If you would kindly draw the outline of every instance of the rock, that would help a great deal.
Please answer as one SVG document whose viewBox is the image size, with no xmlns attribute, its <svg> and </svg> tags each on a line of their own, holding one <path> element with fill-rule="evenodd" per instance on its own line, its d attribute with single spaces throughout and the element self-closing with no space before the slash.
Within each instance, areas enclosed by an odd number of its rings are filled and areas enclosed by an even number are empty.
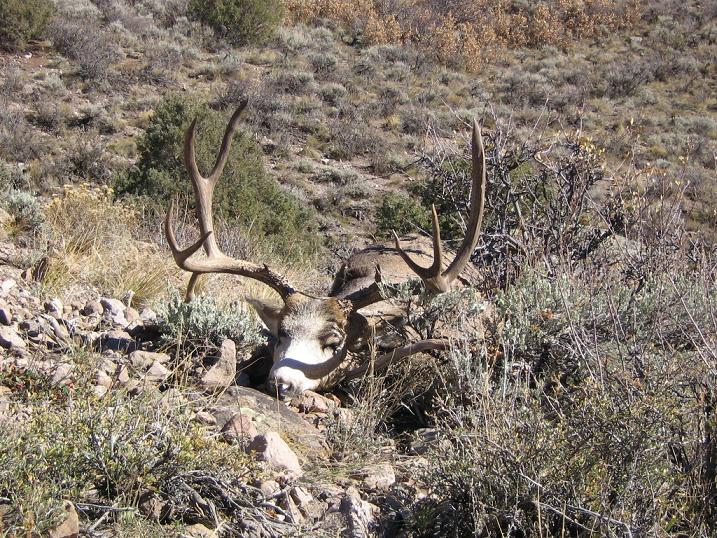
<svg viewBox="0 0 717 538">
<path fill-rule="evenodd" d="M 367 466 L 351 474 L 351 477 L 361 481 L 366 488 L 374 490 L 381 489 L 389 489 L 396 481 L 395 473 L 393 467 L 388 463 L 378 463 L 380 464 Z"/>
<path fill-rule="evenodd" d="M 125 318 L 129 324 L 136 322 L 136 321 L 140 320 L 140 316 L 138 311 L 132 307 L 128 307 L 125 311 Z"/>
<path fill-rule="evenodd" d="M 140 498 L 138 507 L 141 514 L 151 520 L 158 521 L 167 513 L 167 503 L 155 494 L 146 491 Z"/>
<path fill-rule="evenodd" d="M 146 372 L 143 377 L 144 380 L 151 383 L 160 383 L 166 379 L 172 372 L 169 370 L 159 362 L 155 361 Z"/>
<path fill-rule="evenodd" d="M 194 414 L 193 420 L 201 424 L 210 425 L 216 425 L 217 421 L 215 417 L 210 413 L 206 411 L 200 411 Z"/>
<path fill-rule="evenodd" d="M 0 419 L 9 412 L 12 400 L 12 390 L 8 387 L 0 385 Z"/>
<path fill-rule="evenodd" d="M 12 324 L 12 310 L 6 305 L 2 305 L 4 306 L 0 306 L 0 324 L 8 326 Z"/>
<path fill-rule="evenodd" d="M 201 379 L 201 384 L 204 389 L 211 390 L 223 389 L 233 383 L 236 373 L 236 347 L 234 342 L 229 339 L 225 339 L 221 344 L 219 361 L 211 367 Z"/>
<path fill-rule="evenodd" d="M 100 370 L 109 375 L 112 375 L 116 373 L 118 366 L 116 362 L 110 356 L 104 356 L 100 358 L 100 363 L 98 367 Z"/>
<path fill-rule="evenodd" d="M 17 333 L 12 327 L 6 326 L 0 326 L 0 346 L 6 349 L 15 350 L 21 350 L 26 348 L 27 344 Z"/>
<path fill-rule="evenodd" d="M 348 524 L 348 533 L 344 535 L 351 538 L 367 538 L 372 535 L 371 529 L 375 522 L 375 517 L 373 511 L 373 506 L 369 503 L 362 500 L 358 491 L 354 487 L 349 487 L 346 492 L 340 506 L 340 511 L 345 517 Z"/>
<path fill-rule="evenodd" d="M 101 303 L 96 300 L 88 301 L 81 310 L 81 314 L 85 316 L 89 316 L 96 315 L 98 316 L 102 314 L 104 309 Z"/>
<path fill-rule="evenodd" d="M 56 366 L 52 378 L 52 382 L 54 385 L 67 384 L 71 379 L 71 374 L 74 368 L 74 363 L 69 362 L 67 363 L 61 363 Z"/>
<path fill-rule="evenodd" d="M 134 351 L 129 354 L 129 359 L 131 363 L 135 368 L 145 370 L 151 366 L 155 362 L 162 364 L 169 362 L 170 358 L 169 354 L 144 351 Z"/>
<path fill-rule="evenodd" d="M 262 435 L 258 435 L 254 437 L 248 447 L 249 451 L 255 454 L 256 458 L 261 461 L 265 461 L 271 466 L 278 469 L 284 469 L 297 476 L 301 476 L 303 472 L 297 456 L 276 431 L 270 431 Z"/>
<path fill-rule="evenodd" d="M 103 369 L 99 369 L 96 374 L 95 381 L 96 385 L 102 386 L 108 389 L 112 388 L 113 382 L 111 377 Z"/>
<path fill-rule="evenodd" d="M 185 534 L 193 538 L 211 538 L 219 536 L 217 532 L 201 524 L 197 523 L 192 525 L 187 526 L 184 530 Z"/>
<path fill-rule="evenodd" d="M 54 529 L 50 530 L 48 534 L 50 538 L 77 538 L 80 532 L 78 515 L 73 504 L 69 502 L 65 502 L 64 509 L 65 510 L 64 519 L 62 523 Z"/>
<path fill-rule="evenodd" d="M 264 480 L 259 484 L 259 488 L 262 492 L 266 499 L 278 493 L 281 489 L 280 484 L 274 480 Z"/>
<path fill-rule="evenodd" d="M 157 314 L 152 309 L 145 307 L 140 313 L 140 319 L 144 322 L 148 322 L 155 321 L 157 318 Z"/>
<path fill-rule="evenodd" d="M 104 297 L 100 299 L 101 306 L 103 307 L 103 314 L 111 316 L 121 315 L 124 316 L 125 311 L 126 307 L 121 301 L 117 299 L 107 298 Z"/>
<path fill-rule="evenodd" d="M 107 320 L 117 325 L 124 327 L 128 325 L 128 322 L 125 316 L 126 308 L 122 302 L 116 299 L 105 298 L 101 298 L 100 302 L 103 307 L 103 317 Z"/>
<path fill-rule="evenodd" d="M 219 425 L 223 425 L 236 414 L 240 413 L 250 416 L 260 434 L 270 431 L 280 431 L 285 438 L 291 441 L 292 446 L 300 455 L 312 458 L 325 458 L 329 455 L 324 435 L 296 412 L 279 403 L 273 398 L 252 388 L 235 386 L 230 386 L 217 400 L 214 407 L 209 409 L 216 418 Z"/>
<path fill-rule="evenodd" d="M 0 291 L 4 293 L 6 293 L 16 286 L 16 281 L 11 278 L 7 278 L 0 282 Z"/>
<path fill-rule="evenodd" d="M 57 298 L 52 298 L 44 303 L 44 308 L 45 312 L 51 316 L 56 319 L 60 319 L 64 314 L 64 306 L 61 300 Z"/>
<path fill-rule="evenodd" d="M 109 388 L 105 386 L 97 384 L 93 387 L 93 391 L 94 393 L 98 398 L 102 398 L 104 396 L 109 392 Z"/>
<path fill-rule="evenodd" d="M 246 444 L 258 434 L 257 430 L 249 416 L 244 414 L 239 413 L 235 415 L 222 427 L 221 432 L 225 440 L 230 443 L 234 443 L 239 442 L 243 444 Z"/>
<path fill-rule="evenodd" d="M 304 521 L 304 517 L 300 510 L 296 504 L 292 497 L 287 495 L 288 496 L 282 496 L 278 504 L 281 509 L 289 516 L 291 522 L 295 524 L 300 523 Z"/>
<path fill-rule="evenodd" d="M 409 443 L 408 452 L 413 455 L 421 455 L 426 453 L 430 448 L 435 446 L 438 442 L 438 431 L 433 428 L 422 428 L 417 430 L 413 433 L 414 437 Z"/>
<path fill-rule="evenodd" d="M 112 330 L 104 332 L 100 336 L 99 341 L 100 351 L 106 351 L 108 350 L 113 351 L 130 352 L 136 350 L 137 344 L 127 332 L 116 330 Z"/>
<path fill-rule="evenodd" d="M 122 365 L 118 374 L 117 375 L 117 381 L 121 384 L 125 384 L 129 382 L 130 378 L 128 368 L 124 365 Z"/>
<path fill-rule="evenodd" d="M 300 412 L 307 413 L 327 413 L 337 407 L 335 402 L 330 399 L 312 391 L 304 391 L 303 393 L 294 397 L 291 401 L 290 406 L 297 408 Z"/>
</svg>

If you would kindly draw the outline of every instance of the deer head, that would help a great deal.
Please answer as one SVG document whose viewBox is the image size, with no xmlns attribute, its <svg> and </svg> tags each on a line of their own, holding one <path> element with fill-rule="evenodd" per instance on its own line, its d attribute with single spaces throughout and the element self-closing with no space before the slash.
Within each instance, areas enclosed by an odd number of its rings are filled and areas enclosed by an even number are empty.
<svg viewBox="0 0 717 538">
<path fill-rule="evenodd" d="M 273 356 L 274 363 L 269 375 L 268 385 L 278 396 L 283 397 L 309 390 L 327 389 L 344 377 L 361 374 L 366 369 L 357 360 L 361 347 L 366 344 L 368 323 L 360 310 L 383 300 L 378 284 L 388 266 L 393 264 L 393 273 L 418 276 L 432 294 L 447 292 L 467 265 L 478 240 L 484 206 L 486 181 L 484 152 L 480 130 L 474 121 L 472 139 L 472 186 L 470 198 L 470 212 L 466 234 L 454 259 L 446 266 L 437 211 L 433 205 L 432 264 L 426 268 L 415 262 L 407 252 L 414 250 L 412 242 L 405 250 L 400 239 L 394 232 L 395 248 L 380 244 L 373 252 L 370 248 L 359 253 L 364 271 L 352 275 L 351 258 L 344 266 L 327 296 L 317 297 L 299 291 L 285 278 L 266 266 L 228 257 L 219 248 L 213 231 L 212 202 L 214 188 L 227 160 L 230 147 L 241 114 L 247 103 L 243 101 L 228 123 L 217 159 L 209 175 L 205 177 L 200 174 L 195 157 L 195 120 L 187 130 L 184 147 L 184 160 L 192 183 L 200 232 L 200 239 L 183 250 L 177 243 L 172 223 L 173 208 L 172 204 L 165 220 L 165 233 L 175 261 L 179 267 L 191 273 L 186 296 L 187 301 L 191 301 L 198 275 L 210 273 L 227 273 L 251 278 L 262 282 L 277 292 L 283 304 L 276 307 L 256 300 L 248 300 L 276 340 Z M 377 358 L 374 364 L 379 368 L 389 362 L 418 352 L 447 348 L 447 342 L 442 340 L 423 340 L 399 348 Z M 205 257 L 194 256 L 202 247 L 206 253 Z"/>
</svg>

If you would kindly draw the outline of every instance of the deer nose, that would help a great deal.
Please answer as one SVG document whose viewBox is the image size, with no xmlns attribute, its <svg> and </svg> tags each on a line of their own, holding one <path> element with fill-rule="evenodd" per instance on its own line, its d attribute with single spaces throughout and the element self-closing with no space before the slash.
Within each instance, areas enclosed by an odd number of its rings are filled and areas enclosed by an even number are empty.
<svg viewBox="0 0 717 538">
<path fill-rule="evenodd" d="M 288 396 L 293 392 L 293 386 L 291 383 L 284 380 L 280 380 L 273 376 L 271 376 L 268 383 L 269 391 L 274 395 L 281 400 L 285 399 Z"/>
</svg>

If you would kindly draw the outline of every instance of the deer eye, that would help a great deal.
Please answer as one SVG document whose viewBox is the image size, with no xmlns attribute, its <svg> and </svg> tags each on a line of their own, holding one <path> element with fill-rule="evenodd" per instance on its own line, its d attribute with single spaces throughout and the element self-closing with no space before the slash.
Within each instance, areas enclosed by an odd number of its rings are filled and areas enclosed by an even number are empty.
<svg viewBox="0 0 717 538">
<path fill-rule="evenodd" d="M 324 344 L 323 347 L 324 350 L 332 350 L 330 351 L 335 352 L 340 348 L 341 344 L 341 341 L 329 341 Z"/>
</svg>

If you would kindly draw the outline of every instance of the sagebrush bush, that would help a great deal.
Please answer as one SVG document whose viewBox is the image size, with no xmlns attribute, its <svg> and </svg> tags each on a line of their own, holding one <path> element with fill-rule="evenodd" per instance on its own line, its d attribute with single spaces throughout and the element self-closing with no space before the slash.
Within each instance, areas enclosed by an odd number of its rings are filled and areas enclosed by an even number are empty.
<svg viewBox="0 0 717 538">
<path fill-rule="evenodd" d="M 254 318 L 245 307 L 235 304 L 228 306 L 220 306 L 212 296 L 200 295 L 186 303 L 178 293 L 174 293 L 157 307 L 160 320 L 158 327 L 166 343 L 180 346 L 189 349 L 202 349 L 212 346 L 219 346 L 223 340 L 228 338 L 234 341 L 238 348 L 252 346 L 260 341 L 259 326 Z"/>
<path fill-rule="evenodd" d="M 13 227 L 16 233 L 37 233 L 45 221 L 40 201 L 30 192 L 18 190 L 11 190 L 3 197 L 2 204 L 10 215 L 14 217 L 14 222 Z"/>
<path fill-rule="evenodd" d="M 214 193 L 214 209 L 216 218 L 239 222 L 244 228 L 244 233 L 253 239 L 271 245 L 273 250 L 291 259 L 311 254 L 317 249 L 319 241 L 310 211 L 304 208 L 264 172 L 261 148 L 240 130 L 235 136 L 228 160 Z M 192 120 L 197 118 L 196 153 L 200 171 L 209 171 L 214 163 L 220 147 L 227 120 L 224 114 L 211 111 L 207 105 L 195 98 L 170 94 L 159 104 L 144 135 L 138 142 L 139 159 L 128 176 L 119 180 L 117 187 L 119 193 L 140 196 L 160 213 L 164 213 L 171 197 L 179 195 L 185 199 L 193 198 L 191 185 L 181 157 L 185 132 Z"/>
<path fill-rule="evenodd" d="M 187 9 L 190 16 L 208 25 L 234 45 L 263 44 L 273 36 L 283 16 L 283 5 L 281 1 L 277 0 L 191 0 Z"/>
<path fill-rule="evenodd" d="M 38 38 L 42 35 L 48 23 L 55 12 L 55 4 L 50 0 L 4 0 L 0 5 L 0 48 L 17 49 L 23 49 L 29 40 Z"/>
<path fill-rule="evenodd" d="M 192 425 L 188 406 L 169 406 L 163 403 L 158 392 L 129 398 L 115 392 L 103 401 L 90 396 L 84 379 L 67 391 L 70 398 L 79 398 L 71 405 L 54 405 L 45 400 L 30 401 L 28 407 L 31 411 L 28 420 L 0 422 L 0 490 L 14 510 L 4 513 L 0 531 L 11 536 L 22 534 L 44 535 L 63 520 L 63 498 L 78 503 L 137 506 L 139 496 L 153 492 L 167 501 L 172 498 L 181 512 L 186 513 L 188 504 L 178 493 L 184 481 L 202 475 L 217 481 L 246 472 L 253 467 L 240 448 L 203 437 L 202 432 Z"/>
</svg>

